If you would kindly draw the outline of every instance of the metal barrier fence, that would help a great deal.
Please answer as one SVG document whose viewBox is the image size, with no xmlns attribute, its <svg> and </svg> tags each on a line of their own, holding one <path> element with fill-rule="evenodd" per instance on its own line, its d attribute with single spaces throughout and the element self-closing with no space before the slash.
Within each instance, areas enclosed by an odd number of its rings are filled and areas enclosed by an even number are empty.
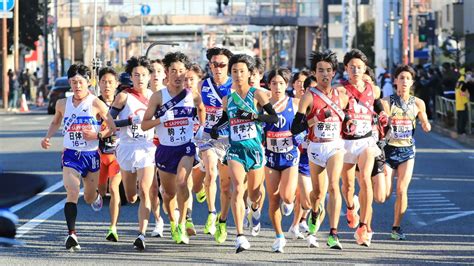
<svg viewBox="0 0 474 266">
<path fill-rule="evenodd" d="M 438 118 L 442 119 L 444 124 L 446 127 L 456 129 L 457 121 L 457 114 L 455 100 L 446 98 L 441 96 L 436 96 L 436 113 Z M 469 102 L 468 107 L 468 114 L 467 131 L 470 135 L 472 132 L 472 128 L 474 125 L 474 102 Z"/>
</svg>

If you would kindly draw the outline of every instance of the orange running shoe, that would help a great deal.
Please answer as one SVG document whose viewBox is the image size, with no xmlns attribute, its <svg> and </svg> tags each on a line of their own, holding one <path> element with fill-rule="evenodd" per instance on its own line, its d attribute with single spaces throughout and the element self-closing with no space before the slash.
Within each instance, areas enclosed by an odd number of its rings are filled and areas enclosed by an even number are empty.
<svg viewBox="0 0 474 266">
<path fill-rule="evenodd" d="M 347 209 L 346 216 L 349 228 L 356 228 L 359 224 L 359 216 L 357 212 L 359 211 L 360 206 L 358 198 L 358 196 L 354 195 L 353 202 L 354 200 L 354 208 L 351 210 Z"/>
<path fill-rule="evenodd" d="M 358 245 L 369 246 L 369 234 L 367 230 L 367 226 L 364 225 L 364 226 L 358 228 L 354 234 L 354 237 Z"/>
</svg>

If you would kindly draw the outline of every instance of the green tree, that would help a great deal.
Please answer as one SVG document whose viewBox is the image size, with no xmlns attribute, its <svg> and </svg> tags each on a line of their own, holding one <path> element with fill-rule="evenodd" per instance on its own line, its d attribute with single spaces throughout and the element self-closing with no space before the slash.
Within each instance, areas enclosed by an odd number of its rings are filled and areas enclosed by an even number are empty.
<svg viewBox="0 0 474 266">
<path fill-rule="evenodd" d="M 358 43 L 356 48 L 355 44 L 355 40 L 353 38 L 352 47 L 353 47 L 358 49 L 362 51 L 367 57 L 371 66 L 373 66 L 375 61 L 374 59 L 375 55 L 373 48 L 374 44 L 375 32 L 375 24 L 374 26 L 375 21 L 373 19 L 365 22 L 360 25 L 357 30 L 357 36 Z"/>
<path fill-rule="evenodd" d="M 42 34 L 43 17 L 44 5 L 44 0 L 21 0 L 19 3 L 19 43 L 22 44 L 31 49 L 35 48 L 34 42 L 38 40 L 38 36 Z M 8 19 L 8 47 L 12 47 L 13 43 L 13 19 Z"/>
</svg>

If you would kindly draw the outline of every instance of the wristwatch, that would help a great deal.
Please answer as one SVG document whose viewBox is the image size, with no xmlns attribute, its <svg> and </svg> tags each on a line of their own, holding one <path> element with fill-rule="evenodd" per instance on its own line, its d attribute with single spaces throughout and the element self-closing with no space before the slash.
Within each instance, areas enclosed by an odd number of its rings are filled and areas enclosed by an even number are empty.
<svg viewBox="0 0 474 266">
<path fill-rule="evenodd" d="M 98 139 L 102 139 L 102 133 L 100 132 L 99 131 L 97 135 Z"/>
</svg>

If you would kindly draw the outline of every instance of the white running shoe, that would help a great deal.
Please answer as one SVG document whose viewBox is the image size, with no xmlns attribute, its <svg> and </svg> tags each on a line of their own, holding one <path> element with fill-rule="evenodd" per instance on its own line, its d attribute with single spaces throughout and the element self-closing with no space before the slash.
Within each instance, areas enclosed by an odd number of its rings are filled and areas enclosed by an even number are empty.
<svg viewBox="0 0 474 266">
<path fill-rule="evenodd" d="M 309 228 L 307 224 L 306 220 L 305 220 L 299 223 L 299 231 L 303 233 L 307 233 L 309 232 Z"/>
<path fill-rule="evenodd" d="M 250 217 L 251 223 L 251 235 L 254 236 L 258 236 L 261 228 L 260 217 L 261 219 L 261 211 L 259 208 L 257 211 L 253 211 L 252 209 L 251 215 L 251 219 Z"/>
<path fill-rule="evenodd" d="M 155 227 L 151 234 L 152 237 L 163 237 L 164 225 L 164 223 L 162 217 L 159 217 L 158 221 L 156 221 Z"/>
<path fill-rule="evenodd" d="M 282 215 L 287 216 L 289 216 L 293 211 L 294 207 L 294 203 L 288 204 L 283 201 L 281 201 L 280 207 Z"/>
<path fill-rule="evenodd" d="M 276 253 L 284 253 L 284 247 L 286 246 L 286 242 L 287 242 L 285 238 L 276 238 L 272 246 L 272 251 Z"/>
<path fill-rule="evenodd" d="M 296 226 L 291 226 L 288 231 L 288 232 L 292 237 L 292 239 L 305 239 L 304 235 L 300 232 L 298 226 L 294 227 Z"/>
<path fill-rule="evenodd" d="M 92 209 L 97 212 L 101 210 L 103 205 L 103 200 L 100 194 L 98 192 L 96 200 L 91 204 Z"/>
<path fill-rule="evenodd" d="M 245 213 L 243 221 L 243 227 L 245 228 L 249 228 L 250 224 L 249 219 L 249 214 L 250 210 L 247 206 L 245 209 Z"/>
<path fill-rule="evenodd" d="M 76 234 L 73 233 L 73 234 L 68 235 L 65 240 L 65 243 L 66 249 L 72 252 L 73 251 L 77 251 L 81 250 L 81 248 L 78 242 Z"/>
<path fill-rule="evenodd" d="M 308 247 L 311 248 L 318 248 L 319 246 L 318 241 L 317 243 L 317 239 L 315 235 L 308 235 L 307 239 Z"/>
<path fill-rule="evenodd" d="M 250 244 L 245 236 L 240 236 L 236 238 L 235 246 L 236 248 L 236 253 L 239 253 L 246 250 L 250 249 Z"/>
</svg>

